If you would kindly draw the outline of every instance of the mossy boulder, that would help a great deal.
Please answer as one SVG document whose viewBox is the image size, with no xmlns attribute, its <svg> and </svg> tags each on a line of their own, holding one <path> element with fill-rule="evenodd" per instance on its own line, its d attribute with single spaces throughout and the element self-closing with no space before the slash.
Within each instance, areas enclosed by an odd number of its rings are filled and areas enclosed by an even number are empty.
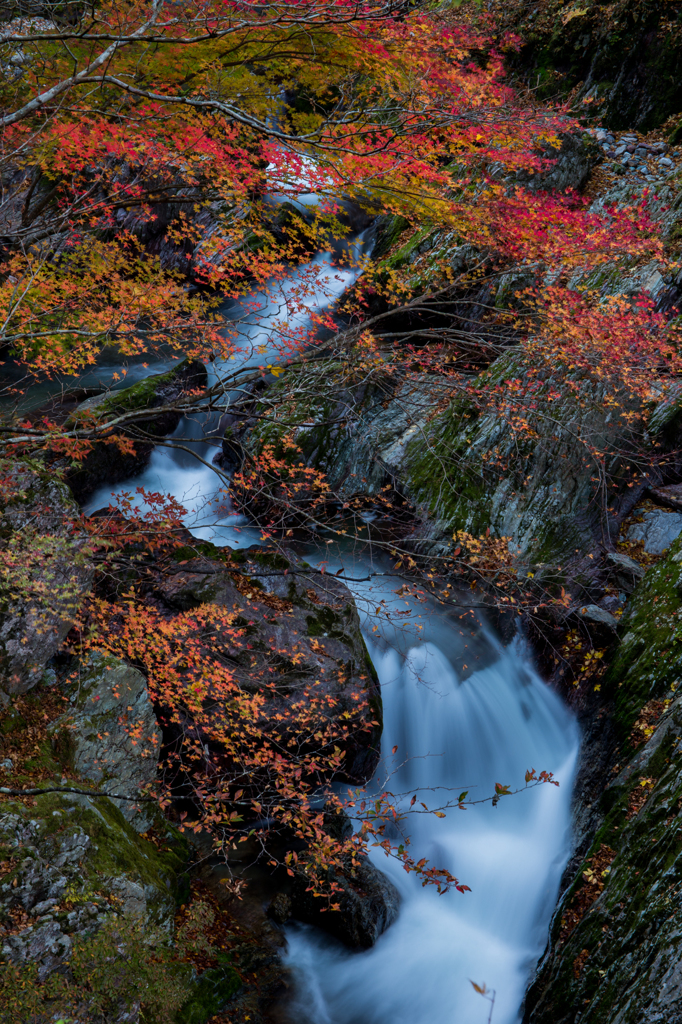
<svg viewBox="0 0 682 1024">
<path fill-rule="evenodd" d="M 449 545 L 455 530 L 478 535 L 489 528 L 495 536 L 509 537 L 518 555 L 536 563 L 557 563 L 593 547 L 605 528 L 597 498 L 602 479 L 595 473 L 593 450 L 607 451 L 605 470 L 613 500 L 628 483 L 625 472 L 626 452 L 633 450 L 632 415 L 638 411 L 625 397 L 620 410 L 605 407 L 601 386 L 587 377 L 575 376 L 570 390 L 548 370 L 531 374 L 526 355 L 521 349 L 511 349 L 476 379 L 476 389 L 486 393 L 509 381 L 527 382 L 535 394 L 527 403 L 526 429 L 513 429 L 514 416 L 503 416 L 498 408 L 481 407 L 464 391 L 454 397 L 445 411 L 436 413 L 410 440 L 401 459 L 401 475 L 407 492 L 429 515 L 421 547 L 433 551 Z"/>
<path fill-rule="evenodd" d="M 7 801 L 0 804 L 0 849 L 3 855 L 0 879 L 0 936 L 3 958 L 15 963 L 37 962 L 43 978 L 68 957 L 75 935 L 91 933 L 112 913 L 134 914 L 171 935 L 177 897 L 182 894 L 184 882 L 182 872 L 188 859 L 188 843 L 168 823 L 164 823 L 155 843 L 137 834 L 109 798 L 49 792 L 26 804 Z"/>
<path fill-rule="evenodd" d="M 660 699 L 682 675 L 682 540 L 678 539 L 672 544 L 664 557 L 648 570 L 627 605 L 620 622 L 621 641 L 605 681 L 605 687 L 614 695 L 616 719 L 623 735 L 627 734 L 638 714 L 641 707 L 651 700 Z"/>
<path fill-rule="evenodd" d="M 79 511 L 66 486 L 40 463 L 23 460 L 0 460 L 0 546 L 4 549 L 6 569 L 0 580 L 0 695 L 26 692 L 40 681 L 48 661 L 56 652 L 73 624 L 82 597 L 90 589 L 93 573 L 85 536 L 70 529 L 70 524 L 78 517 Z"/>
<path fill-rule="evenodd" d="M 223 1008 L 230 998 L 238 992 L 242 985 L 241 977 L 233 965 L 228 955 L 220 955 L 219 959 L 223 961 L 219 966 L 211 968 L 192 978 L 188 988 L 190 995 L 178 1014 L 178 1024 L 204 1024 L 212 1018 Z"/>
</svg>

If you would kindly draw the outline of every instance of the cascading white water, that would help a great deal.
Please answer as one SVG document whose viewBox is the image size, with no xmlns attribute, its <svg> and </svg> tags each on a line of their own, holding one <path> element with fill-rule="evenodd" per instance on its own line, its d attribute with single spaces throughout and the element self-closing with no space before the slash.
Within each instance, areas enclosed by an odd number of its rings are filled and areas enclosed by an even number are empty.
<svg viewBox="0 0 682 1024">
<path fill-rule="evenodd" d="M 275 364 L 283 360 L 282 335 L 289 337 L 296 329 L 303 335 L 312 328 L 312 315 L 331 309 L 360 273 L 357 261 L 363 249 L 364 237 L 360 236 L 339 247 L 351 256 L 351 265 L 341 266 L 331 263 L 330 253 L 320 253 L 310 263 L 293 268 L 282 280 L 273 280 L 265 291 L 253 293 L 224 311 L 224 315 L 238 335 L 239 349 L 231 359 L 217 359 L 208 366 L 209 386 L 228 380 L 236 370 Z M 186 525 L 198 537 L 220 545 L 242 547 L 259 543 L 261 532 L 247 526 L 246 518 L 230 513 L 229 499 L 224 492 L 216 494 L 216 477 L 210 465 L 202 465 L 193 455 L 198 455 L 209 464 L 218 450 L 216 431 L 220 420 L 219 414 L 194 419 L 184 418 L 169 440 L 181 443 L 191 451 L 161 446 L 156 448 L 143 472 L 114 486 L 105 485 L 95 491 L 85 507 L 86 514 L 109 505 L 113 498 L 123 493 L 133 494 L 133 505 L 142 505 L 143 498 L 134 496 L 137 488 L 173 496 L 187 509 Z"/>
<path fill-rule="evenodd" d="M 439 895 L 380 852 L 373 854 L 374 863 L 394 881 L 403 899 L 399 918 L 370 951 L 353 954 L 309 926 L 288 928 L 288 961 L 298 981 L 291 1019 L 303 1024 L 486 1024 L 492 1006 L 472 988 L 471 980 L 496 991 L 493 1024 L 516 1022 L 529 975 L 543 948 L 561 874 L 569 852 L 569 812 L 578 741 L 576 723 L 559 698 L 539 679 L 520 643 L 489 652 L 488 664 L 462 680 L 462 663 L 472 662 L 469 631 L 444 626 L 435 609 L 421 611 L 419 637 L 379 625 L 379 642 L 371 629 L 379 622 L 372 609 L 379 594 L 364 602 L 367 585 L 350 584 L 364 612 L 367 643 L 382 685 L 384 720 L 382 751 L 390 765 L 392 746 L 398 745 L 393 789 L 413 792 L 433 809 L 442 802 L 431 787 L 469 791 L 472 799 L 493 794 L 495 782 L 522 787 L 526 768 L 554 771 L 562 786 L 547 785 L 463 811 L 451 810 L 445 819 L 420 814 L 409 823 L 413 851 L 452 872 L 473 891 Z"/>
<path fill-rule="evenodd" d="M 547 786 L 464 811 L 451 811 L 444 820 L 425 814 L 410 823 L 413 851 L 452 872 L 473 891 L 439 896 L 380 853 L 375 863 L 393 879 L 403 897 L 399 919 L 369 952 L 351 953 L 308 926 L 288 929 L 288 959 L 297 979 L 292 1018 L 299 1024 L 486 1024 L 491 1006 L 475 993 L 468 979 L 496 990 L 493 1024 L 515 1023 L 530 970 L 541 952 L 562 869 L 568 854 L 569 808 L 578 737 L 574 721 L 562 702 L 539 680 L 520 644 L 499 650 L 491 637 L 487 656 L 473 653 L 470 634 L 432 608 L 413 609 L 412 617 L 391 620 L 373 611 L 377 600 L 385 600 L 384 608 L 405 611 L 389 587 L 351 583 L 363 615 L 368 646 L 381 681 L 384 704 L 384 752 L 398 744 L 400 766 L 393 787 L 423 794 L 426 803 L 435 806 L 430 787 L 468 789 L 472 797 L 490 795 L 496 782 L 521 786 L 526 768 L 554 771 L 562 787 Z M 260 542 L 260 532 L 226 509 L 224 495 L 216 499 L 214 474 L 187 452 L 159 446 L 143 473 L 114 487 L 104 486 L 90 498 L 86 512 L 108 505 L 113 495 L 142 488 L 173 495 L 189 509 L 185 522 L 195 536 L 239 548 Z M 257 316 L 249 317 L 247 304 L 229 309 L 227 318 L 239 318 L 247 349 L 234 360 L 209 366 L 211 383 L 240 365 L 261 365 L 277 361 L 277 348 L 268 341 L 268 319 L 273 322 L 292 299 L 305 268 L 298 268 L 271 294 L 252 297 L 261 307 Z M 218 422 L 185 420 L 174 434 L 209 462 L 216 448 L 205 441 Z M 308 309 L 329 307 L 357 276 L 354 271 L 332 268 L 316 299 L 306 298 Z M 304 327 L 310 313 L 298 306 L 283 315 Z M 464 679 L 463 665 L 478 657 L 485 665 Z"/>
</svg>

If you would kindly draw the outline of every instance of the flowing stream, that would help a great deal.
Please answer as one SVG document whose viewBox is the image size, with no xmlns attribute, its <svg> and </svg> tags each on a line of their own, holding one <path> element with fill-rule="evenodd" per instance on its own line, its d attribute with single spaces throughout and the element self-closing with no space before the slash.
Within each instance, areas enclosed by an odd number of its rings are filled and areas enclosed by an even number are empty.
<svg viewBox="0 0 682 1024">
<path fill-rule="evenodd" d="M 395 882 L 403 899 L 398 920 L 368 952 L 352 953 L 309 926 L 288 927 L 288 960 L 296 979 L 292 1019 L 298 1024 L 486 1024 L 492 1008 L 492 1024 L 515 1024 L 529 975 L 543 948 L 561 874 L 569 853 L 569 808 L 579 737 L 573 717 L 537 675 L 520 640 L 505 649 L 469 616 L 461 619 L 432 606 L 401 604 L 390 585 L 373 583 L 351 585 L 361 612 L 368 647 L 382 684 L 385 722 L 382 748 L 387 763 L 396 744 L 394 789 L 414 793 L 432 808 L 442 802 L 431 788 L 469 790 L 471 798 L 491 796 L 495 782 L 522 787 L 526 768 L 553 771 L 562 786 L 547 785 L 463 811 L 450 811 L 445 819 L 420 814 L 411 821 L 412 851 L 451 871 L 473 891 L 439 896 L 380 853 L 374 860 Z M 159 446 L 141 476 L 93 494 L 87 512 L 108 505 L 114 492 L 134 492 L 137 487 L 172 494 L 188 508 L 187 525 L 197 537 L 238 548 L 260 542 L 260 532 L 225 508 L 225 497 L 216 498 L 215 474 L 186 452 Z M 275 323 L 297 290 L 306 268 L 297 268 L 276 290 L 254 297 L 262 307 L 258 316 L 249 316 L 247 304 L 227 309 L 227 319 L 239 318 L 247 350 L 235 360 L 209 366 L 211 383 L 241 363 L 257 366 L 277 358 L 267 323 Z M 217 448 L 219 418 L 182 422 L 173 437 L 193 446 L 209 463 Z M 322 310 L 331 307 L 356 276 L 353 270 L 330 266 L 326 283 L 306 305 Z M 473 989 L 470 980 L 495 991 L 494 1006 Z M 305 327 L 309 312 L 285 313 Z M 366 553 L 354 568 L 367 568 L 372 557 Z M 404 613 L 398 621 L 384 613 L 391 607 Z M 380 616 L 374 607 L 382 599 L 386 602 Z"/>
<path fill-rule="evenodd" d="M 502 649 L 491 636 L 477 657 L 486 664 L 471 673 L 475 642 L 472 629 L 427 607 L 416 610 L 400 631 L 375 615 L 374 605 L 381 593 L 350 583 L 363 616 L 367 643 L 381 682 L 384 707 L 383 758 L 396 764 L 393 789 L 412 792 L 433 809 L 449 794 L 433 794 L 432 787 L 469 791 L 470 799 L 492 795 L 495 782 L 522 787 L 526 768 L 554 771 L 561 788 L 547 785 L 462 811 L 451 810 L 445 819 L 423 814 L 408 822 L 414 852 L 449 870 L 473 890 L 465 894 L 452 891 L 440 896 L 379 851 L 372 859 L 393 881 L 403 898 L 399 918 L 370 951 L 353 954 L 308 926 L 288 928 L 288 962 L 298 979 L 293 1020 L 303 1024 L 486 1024 L 492 1008 L 494 1024 L 516 1023 L 529 976 L 544 947 L 561 874 L 569 853 L 569 812 L 578 741 L 576 723 L 562 702 L 537 676 L 520 641 Z M 475 991 L 470 980 L 495 992 L 494 1007 Z"/>
</svg>

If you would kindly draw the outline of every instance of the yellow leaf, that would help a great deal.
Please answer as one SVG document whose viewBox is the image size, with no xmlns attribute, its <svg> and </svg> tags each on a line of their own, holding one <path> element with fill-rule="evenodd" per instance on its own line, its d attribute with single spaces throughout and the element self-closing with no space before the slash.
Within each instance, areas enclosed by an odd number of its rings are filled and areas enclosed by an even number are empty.
<svg viewBox="0 0 682 1024">
<path fill-rule="evenodd" d="M 587 9 L 583 8 L 575 8 L 567 12 L 562 16 L 562 23 L 565 25 L 574 18 L 583 16 L 587 13 Z"/>
</svg>

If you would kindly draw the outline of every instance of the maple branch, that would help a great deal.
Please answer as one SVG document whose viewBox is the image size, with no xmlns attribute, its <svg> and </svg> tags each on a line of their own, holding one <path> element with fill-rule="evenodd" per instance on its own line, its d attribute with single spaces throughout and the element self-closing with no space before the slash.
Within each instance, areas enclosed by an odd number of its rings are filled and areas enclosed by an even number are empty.
<svg viewBox="0 0 682 1024">
<path fill-rule="evenodd" d="M 42 92 L 17 110 L 0 116 L 0 126 L 6 127 L 16 123 L 50 103 L 66 91 L 81 83 L 89 81 L 93 71 L 107 63 L 119 49 L 133 41 L 140 39 L 147 28 L 155 23 L 162 0 L 152 0 L 152 13 L 150 19 L 126 40 L 116 40 L 108 47 L 85 68 L 80 72 Z"/>
<path fill-rule="evenodd" d="M 0 794 L 5 795 L 30 796 L 40 795 L 48 793 L 62 793 L 78 795 L 83 795 L 92 798 L 96 798 L 115 799 L 134 802 L 151 802 L 158 803 L 157 799 L 153 797 L 136 797 L 99 792 L 90 791 L 67 787 L 51 787 L 27 789 L 18 789 L 6 787 L 0 787 Z"/>
</svg>

